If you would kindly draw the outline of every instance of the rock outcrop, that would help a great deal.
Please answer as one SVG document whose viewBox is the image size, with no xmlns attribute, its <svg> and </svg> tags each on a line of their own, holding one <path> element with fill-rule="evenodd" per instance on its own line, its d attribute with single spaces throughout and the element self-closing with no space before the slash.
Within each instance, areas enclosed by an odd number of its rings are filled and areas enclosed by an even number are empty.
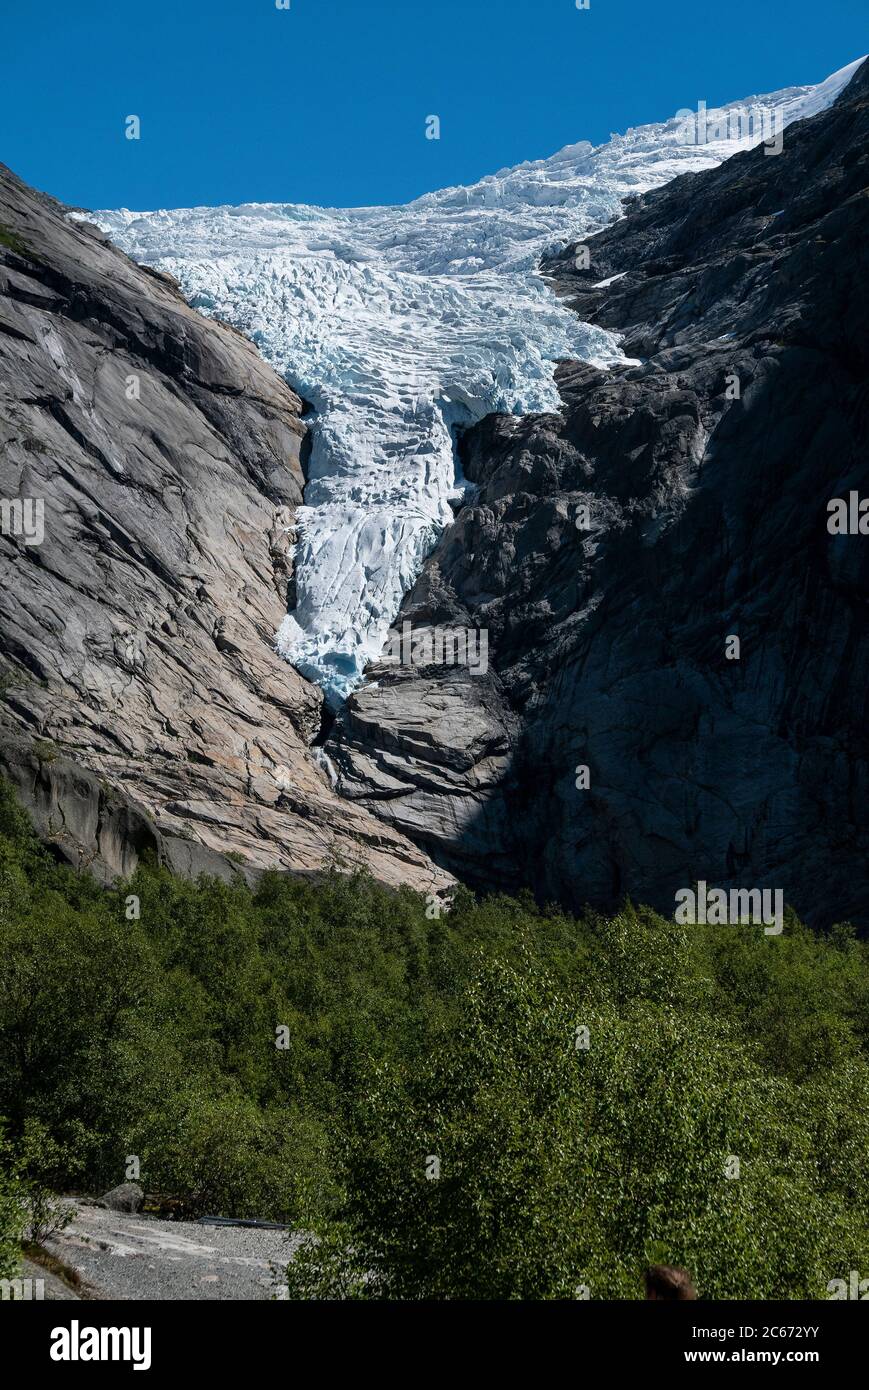
<svg viewBox="0 0 869 1390">
<path fill-rule="evenodd" d="M 772 887 L 813 923 L 848 917 L 869 928 L 869 536 L 829 533 L 829 500 L 869 494 L 866 318 L 869 275 L 869 65 L 865 64 L 832 109 L 788 128 L 778 156 L 759 148 L 633 201 L 625 218 L 589 240 L 590 266 L 575 246 L 542 267 L 583 319 L 622 333 L 628 361 L 607 373 L 576 362 L 559 367 L 562 414 L 517 419 L 490 416 L 463 437 L 462 469 L 477 488 L 429 559 L 399 615 L 417 630 L 439 625 L 488 631 L 490 667 L 484 676 L 442 666 L 381 666 L 349 702 L 326 744 L 342 792 L 416 840 L 443 864 L 487 887 L 531 885 L 542 899 L 610 906 L 627 894 L 672 914 L 676 890 L 702 879 L 719 887 Z"/>
<path fill-rule="evenodd" d="M 134 1213 L 140 1210 L 144 1201 L 144 1190 L 135 1182 L 125 1182 L 106 1192 L 97 1204 L 106 1209 L 119 1212 Z"/>
<path fill-rule="evenodd" d="M 133 868 L 143 847 L 186 872 L 367 865 L 381 880 L 429 889 L 449 882 L 408 839 L 336 797 L 311 747 L 321 728 L 321 693 L 275 654 L 274 643 L 292 579 L 293 510 L 301 498 L 306 437 L 301 402 L 242 335 L 189 309 L 168 275 L 136 266 L 90 225 L 0 167 L 0 709 L 0 768 L 11 777 L 43 832 L 72 863 L 87 864 L 107 878 Z"/>
</svg>

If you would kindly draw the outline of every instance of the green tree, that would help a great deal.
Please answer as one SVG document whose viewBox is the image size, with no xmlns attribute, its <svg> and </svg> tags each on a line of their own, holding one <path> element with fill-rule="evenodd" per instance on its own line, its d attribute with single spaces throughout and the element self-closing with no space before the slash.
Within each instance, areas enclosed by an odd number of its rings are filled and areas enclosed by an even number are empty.
<svg viewBox="0 0 869 1390">
<path fill-rule="evenodd" d="M 297 1255 L 288 1272 L 296 1296 L 420 1298 L 513 1298 L 638 1297 L 643 1266 L 662 1259 L 691 1268 L 704 1297 L 818 1297 L 846 1246 L 855 1258 L 861 1246 L 859 1223 L 847 1220 L 839 1195 L 818 1181 L 817 1160 L 798 1092 L 787 1081 L 766 1075 L 732 1028 L 703 1015 L 643 1002 L 619 1009 L 590 992 L 568 1001 L 530 960 L 520 967 L 481 961 L 458 1027 L 436 1044 L 422 1066 L 378 1065 L 348 1143 L 343 1224 Z M 647 949 L 645 926 L 639 925 L 635 946 L 641 957 Z M 622 954 L 632 950 L 626 931 Z"/>
</svg>

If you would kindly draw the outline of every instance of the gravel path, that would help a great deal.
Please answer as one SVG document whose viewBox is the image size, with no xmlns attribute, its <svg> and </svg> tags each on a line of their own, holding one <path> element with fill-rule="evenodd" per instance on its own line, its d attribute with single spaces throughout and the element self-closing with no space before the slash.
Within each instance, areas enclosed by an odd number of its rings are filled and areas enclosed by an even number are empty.
<svg viewBox="0 0 869 1390">
<path fill-rule="evenodd" d="M 247 1300 L 275 1298 L 277 1278 L 299 1242 L 299 1236 L 287 1231 L 160 1220 L 146 1215 L 118 1213 L 74 1199 L 76 1215 L 69 1228 L 45 1243 L 50 1252 L 79 1273 L 99 1298 L 130 1300 Z"/>
</svg>

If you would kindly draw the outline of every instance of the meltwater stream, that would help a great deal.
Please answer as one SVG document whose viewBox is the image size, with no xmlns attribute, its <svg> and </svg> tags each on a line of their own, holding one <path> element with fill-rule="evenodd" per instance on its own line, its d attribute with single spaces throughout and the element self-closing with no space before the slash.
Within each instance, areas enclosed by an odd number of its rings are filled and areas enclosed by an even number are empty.
<svg viewBox="0 0 869 1390">
<path fill-rule="evenodd" d="M 691 143 L 684 115 L 617 135 L 598 148 L 582 141 L 545 160 L 522 163 L 470 185 L 431 193 L 405 206 L 329 209 L 293 204 L 251 204 L 148 212 L 102 211 L 95 219 L 131 257 L 171 272 L 195 306 L 230 322 L 253 338 L 268 361 L 314 406 L 312 455 L 295 550 L 297 604 L 275 636 L 279 651 L 338 703 L 361 681 L 366 663 L 379 655 L 401 600 L 452 512 L 449 502 L 462 492 L 455 468 L 452 427 L 496 411 L 522 413 L 559 410 L 552 364 L 565 356 L 606 366 L 622 358 L 616 337 L 582 322 L 550 293 L 536 269 L 543 251 L 596 231 L 620 213 L 621 198 L 651 189 L 682 173 L 704 170 L 795 120 L 829 106 L 860 63 L 854 63 L 815 87 L 798 87 L 705 113 L 702 143 Z M 762 111 L 766 123 L 750 135 L 728 116 L 736 109 Z"/>
</svg>

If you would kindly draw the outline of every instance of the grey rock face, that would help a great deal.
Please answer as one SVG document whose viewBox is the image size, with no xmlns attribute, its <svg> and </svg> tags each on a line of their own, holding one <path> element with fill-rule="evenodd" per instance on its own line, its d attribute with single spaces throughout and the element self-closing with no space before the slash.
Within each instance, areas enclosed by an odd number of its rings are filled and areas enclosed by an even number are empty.
<svg viewBox="0 0 869 1390">
<path fill-rule="evenodd" d="M 501 788 L 509 773 L 512 741 L 517 731 L 517 721 L 503 697 L 497 680 L 473 676 L 456 668 L 448 675 L 426 668 L 389 673 L 377 688 L 367 687 L 350 698 L 326 751 L 340 771 L 338 786 L 342 796 L 361 801 L 383 819 L 437 854 L 449 845 L 454 873 L 471 880 L 479 880 L 481 858 L 487 858 L 487 872 L 510 873 L 509 846 L 511 837 Z M 371 676 L 383 674 L 376 666 Z"/>
<path fill-rule="evenodd" d="M 563 414 L 517 420 L 491 416 L 464 436 L 463 471 L 480 489 L 446 532 L 405 604 L 401 618 L 488 630 L 491 665 L 485 679 L 446 670 L 376 670 L 377 687 L 359 690 L 326 743 L 343 791 L 425 845 L 435 857 L 487 887 L 531 884 L 543 899 L 610 907 L 627 894 L 672 914 L 675 892 L 701 878 L 716 886 L 773 887 L 813 923 L 848 917 L 869 927 L 869 536 L 829 534 L 827 501 L 855 490 L 869 498 L 866 318 L 869 277 L 869 66 L 865 65 L 833 109 L 786 131 L 781 155 L 747 152 L 704 174 L 686 176 L 634 203 L 625 218 L 589 241 L 591 270 L 577 271 L 575 247 L 543 266 L 582 317 L 623 333 L 626 353 L 641 360 L 606 373 L 572 362 L 558 369 Z"/>
<path fill-rule="evenodd" d="M 6 770 L 61 853 L 108 876 L 132 869 L 145 845 L 185 872 L 228 871 L 227 853 L 250 869 L 316 870 L 327 864 L 367 865 L 384 881 L 431 889 L 449 881 L 418 848 L 363 810 L 340 803 L 308 749 L 321 725 L 321 693 L 274 654 L 274 634 L 287 608 L 293 511 L 302 494 L 305 435 L 299 400 L 242 335 L 189 309 L 169 276 L 134 265 L 98 232 L 0 167 L 0 585 L 0 738 Z"/>
</svg>

